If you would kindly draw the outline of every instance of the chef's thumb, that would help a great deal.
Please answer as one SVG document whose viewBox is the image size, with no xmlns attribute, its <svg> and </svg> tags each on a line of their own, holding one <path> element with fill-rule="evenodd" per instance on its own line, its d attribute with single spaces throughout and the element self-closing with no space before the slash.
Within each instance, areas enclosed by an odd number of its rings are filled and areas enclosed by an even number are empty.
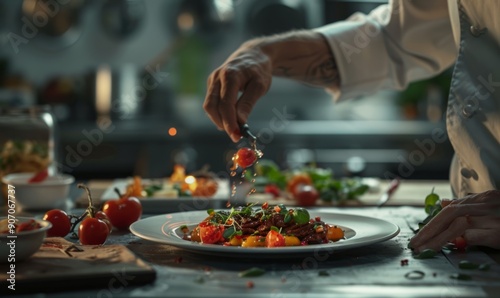
<svg viewBox="0 0 500 298">
<path fill-rule="evenodd" d="M 452 201 L 451 199 L 450 199 L 445 198 L 441 199 L 440 203 L 442 208 L 443 208 L 449 205 Z"/>
</svg>

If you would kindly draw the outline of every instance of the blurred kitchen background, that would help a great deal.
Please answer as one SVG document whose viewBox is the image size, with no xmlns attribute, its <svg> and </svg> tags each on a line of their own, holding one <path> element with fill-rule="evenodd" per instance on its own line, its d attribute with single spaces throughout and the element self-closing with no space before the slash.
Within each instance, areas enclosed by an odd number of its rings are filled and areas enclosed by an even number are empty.
<svg viewBox="0 0 500 298">
<path fill-rule="evenodd" d="M 170 175 L 174 163 L 184 163 L 190 172 L 207 165 L 216 173 L 226 173 L 231 156 L 237 147 L 208 120 L 202 108 L 208 75 L 242 42 L 252 37 L 303 28 L 312 28 L 343 19 L 357 11 L 367 12 L 386 1 L 352 0 L 50 0 L 0 1 L 0 107 L 49 106 L 54 124 L 55 154 L 59 170 L 75 175 L 78 179 L 127 177 L 133 175 L 153 178 Z M 248 123 L 261 138 L 260 146 L 266 158 L 272 159 L 285 168 L 315 161 L 319 166 L 333 168 L 337 176 L 364 176 L 388 178 L 395 174 L 407 179 L 447 179 L 452 150 L 445 134 L 444 112 L 451 73 L 446 72 L 438 77 L 413 84 L 405 92 L 385 91 L 333 105 L 330 95 L 321 89 L 311 88 L 295 82 L 275 78 L 271 91 L 259 102 Z M 4 121 L 0 130 L 0 141 L 5 141 L 15 122 Z"/>
</svg>

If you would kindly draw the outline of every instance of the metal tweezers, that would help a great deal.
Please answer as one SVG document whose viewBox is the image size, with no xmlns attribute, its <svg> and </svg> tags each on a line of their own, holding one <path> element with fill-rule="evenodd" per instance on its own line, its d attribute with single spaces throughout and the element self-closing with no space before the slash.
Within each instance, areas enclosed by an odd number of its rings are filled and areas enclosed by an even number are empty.
<svg viewBox="0 0 500 298">
<path fill-rule="evenodd" d="M 244 124 L 240 125 L 240 131 L 242 136 L 248 139 L 253 142 L 257 140 L 257 138 L 250 130 L 248 124 Z"/>
</svg>

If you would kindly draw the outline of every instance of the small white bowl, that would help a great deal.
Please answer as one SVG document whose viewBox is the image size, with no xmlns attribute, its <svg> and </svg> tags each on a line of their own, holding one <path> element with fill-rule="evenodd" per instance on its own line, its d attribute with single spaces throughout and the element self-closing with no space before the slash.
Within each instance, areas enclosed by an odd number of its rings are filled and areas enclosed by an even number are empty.
<svg viewBox="0 0 500 298">
<path fill-rule="evenodd" d="M 40 228 L 13 234 L 0 234 L 0 263 L 10 263 L 14 264 L 25 260 L 34 254 L 41 246 L 46 235 L 46 231 L 50 229 L 53 225 L 48 221 L 35 219 L 37 223 L 42 227 Z M 18 217 L 19 222 L 24 222 L 33 218 L 28 218 Z M 7 218 L 5 217 L 0 217 L 0 220 Z"/>
<path fill-rule="evenodd" d="M 16 210 L 46 210 L 54 208 L 64 208 L 69 196 L 70 186 L 76 180 L 73 176 L 65 174 L 60 174 L 48 177 L 44 181 L 36 183 L 29 183 L 28 180 L 35 174 L 31 173 L 17 173 L 7 175 L 2 178 L 2 182 L 7 185 L 14 185 L 14 193 L 10 193 L 15 200 Z"/>
</svg>

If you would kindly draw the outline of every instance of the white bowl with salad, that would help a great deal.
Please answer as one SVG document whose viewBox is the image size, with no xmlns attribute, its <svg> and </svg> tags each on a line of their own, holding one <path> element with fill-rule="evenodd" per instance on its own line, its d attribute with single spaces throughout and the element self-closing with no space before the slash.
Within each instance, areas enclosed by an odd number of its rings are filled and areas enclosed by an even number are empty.
<svg viewBox="0 0 500 298">
<path fill-rule="evenodd" d="M 37 174 L 31 173 L 17 173 L 4 176 L 1 180 L 10 191 L 9 196 L 6 200 L 8 204 L 13 204 L 17 210 L 47 210 L 53 208 L 60 208 L 65 207 L 66 203 L 69 198 L 70 186 L 76 180 L 73 176 L 66 174 L 48 175 L 43 177 L 37 181 L 33 179 Z"/>
</svg>

